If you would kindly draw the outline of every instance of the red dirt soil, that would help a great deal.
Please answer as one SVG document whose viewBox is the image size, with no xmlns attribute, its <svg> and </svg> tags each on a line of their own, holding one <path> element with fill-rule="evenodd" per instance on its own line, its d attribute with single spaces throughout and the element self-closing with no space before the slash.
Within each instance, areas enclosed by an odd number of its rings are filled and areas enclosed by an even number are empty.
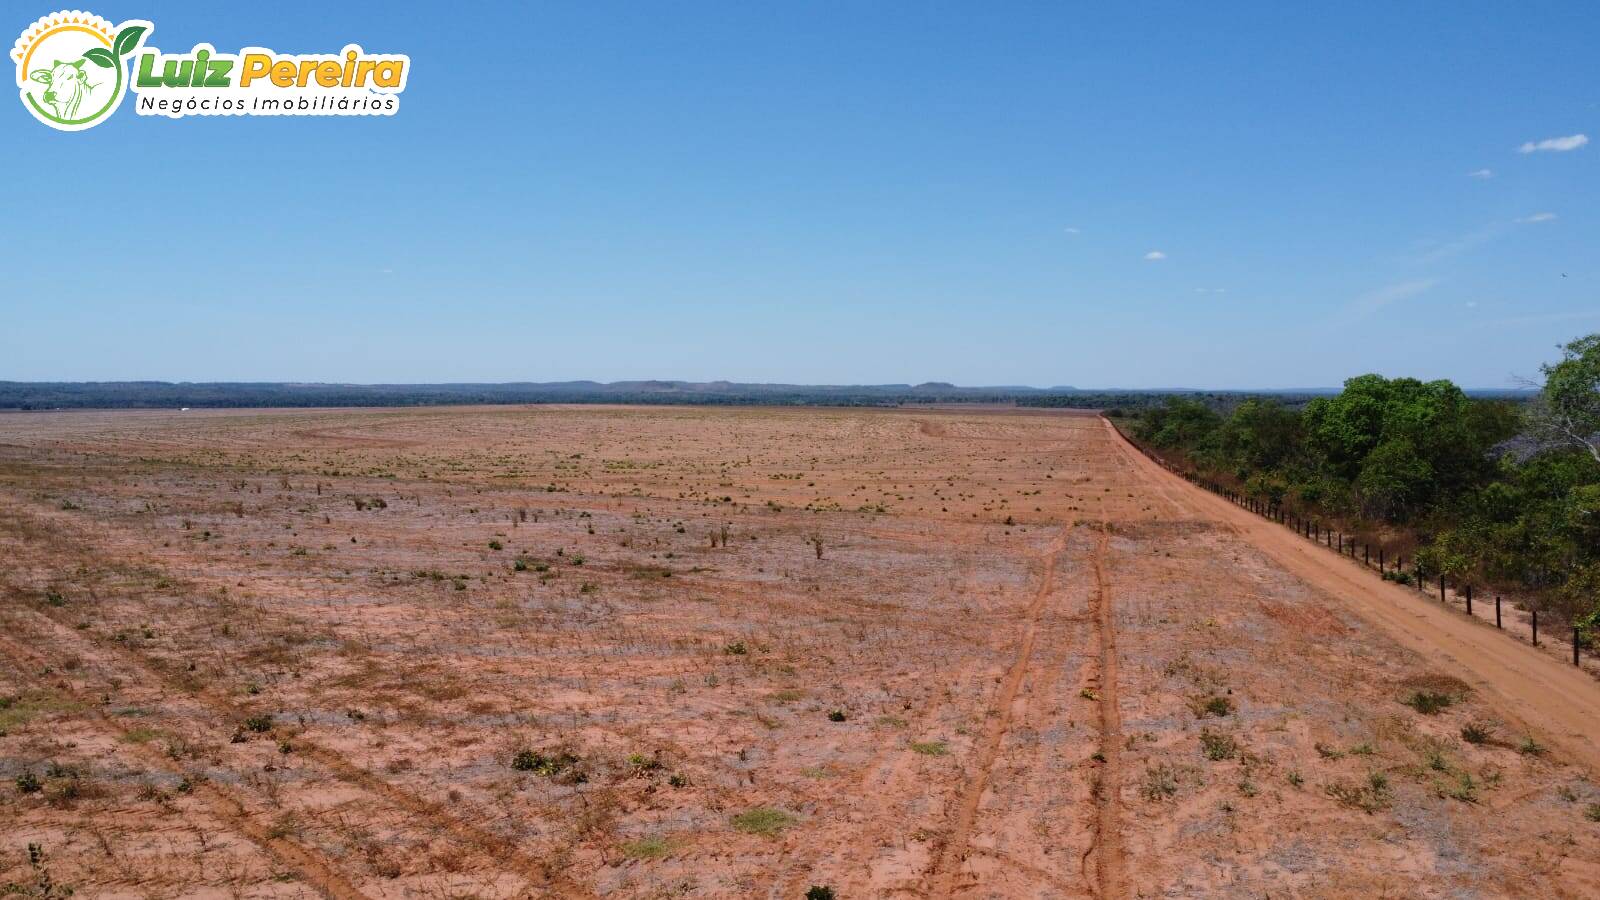
<svg viewBox="0 0 1600 900">
<path fill-rule="evenodd" d="M 1588 676 L 1184 482 L 1135 452 L 1099 417 L 1051 412 L 504 407 L 400 410 L 55 413 L 0 416 L 0 884 L 41 893 L 46 882 L 92 897 L 796 897 L 825 884 L 839 897 L 1600 896 L 1600 687 Z"/>
</svg>

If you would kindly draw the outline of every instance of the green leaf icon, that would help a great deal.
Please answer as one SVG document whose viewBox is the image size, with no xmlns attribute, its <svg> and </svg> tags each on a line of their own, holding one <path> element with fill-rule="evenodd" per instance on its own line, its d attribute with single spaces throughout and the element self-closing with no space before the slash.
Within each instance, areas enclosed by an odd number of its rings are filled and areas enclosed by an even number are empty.
<svg viewBox="0 0 1600 900">
<path fill-rule="evenodd" d="M 115 60 L 111 54 L 106 48 L 96 47 L 87 51 L 83 54 L 83 58 L 90 60 L 100 67 L 110 68 L 115 65 Z"/>
<path fill-rule="evenodd" d="M 117 57 L 125 56 L 136 48 L 147 29 L 145 26 L 131 26 L 117 33 L 114 42 L 114 52 Z"/>
</svg>

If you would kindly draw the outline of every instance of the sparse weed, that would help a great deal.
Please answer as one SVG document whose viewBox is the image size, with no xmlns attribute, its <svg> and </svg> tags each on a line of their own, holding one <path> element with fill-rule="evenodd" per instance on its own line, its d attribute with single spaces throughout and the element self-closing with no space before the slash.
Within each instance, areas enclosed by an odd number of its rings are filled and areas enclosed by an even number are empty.
<svg viewBox="0 0 1600 900">
<path fill-rule="evenodd" d="M 1238 743 L 1230 734 L 1204 729 L 1199 737 L 1203 753 L 1208 760 L 1219 761 L 1233 758 L 1238 752 Z"/>
<path fill-rule="evenodd" d="M 766 836 L 775 836 L 796 823 L 795 817 L 781 810 L 765 807 L 757 807 L 731 817 L 731 824 L 734 829 L 741 832 Z"/>
<path fill-rule="evenodd" d="M 1379 772 L 1372 772 L 1365 784 L 1357 785 L 1340 779 L 1325 786 L 1326 793 L 1332 798 L 1344 805 L 1370 814 L 1386 807 L 1390 801 L 1387 777 Z"/>
<path fill-rule="evenodd" d="M 623 849 L 625 855 L 634 859 L 659 859 L 670 855 L 674 848 L 674 842 L 667 838 L 659 836 L 652 836 L 625 843 Z"/>
<path fill-rule="evenodd" d="M 1176 770 L 1164 763 L 1146 768 L 1140 784 L 1140 794 L 1146 801 L 1159 802 L 1171 799 L 1178 793 L 1179 787 Z"/>
</svg>

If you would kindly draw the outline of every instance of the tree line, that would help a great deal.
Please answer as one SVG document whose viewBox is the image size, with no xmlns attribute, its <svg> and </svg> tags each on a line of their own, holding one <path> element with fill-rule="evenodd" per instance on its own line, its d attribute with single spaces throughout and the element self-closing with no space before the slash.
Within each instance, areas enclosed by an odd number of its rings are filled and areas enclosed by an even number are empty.
<svg viewBox="0 0 1600 900">
<path fill-rule="evenodd" d="M 1363 375 L 1349 379 L 1339 394 L 1315 398 L 1298 407 L 1268 398 L 1250 398 L 1224 409 L 1191 397 L 1172 397 L 1140 414 L 1131 427 L 1135 437 L 1170 460 L 1266 504 L 1333 522 L 1372 543 L 1410 553 L 1425 573 L 1517 595 L 1531 607 L 1592 634 L 1600 623 L 1600 333 L 1563 345 L 1560 360 L 1543 366 L 1539 392 L 1527 401 L 1473 398 L 1451 382 Z"/>
</svg>

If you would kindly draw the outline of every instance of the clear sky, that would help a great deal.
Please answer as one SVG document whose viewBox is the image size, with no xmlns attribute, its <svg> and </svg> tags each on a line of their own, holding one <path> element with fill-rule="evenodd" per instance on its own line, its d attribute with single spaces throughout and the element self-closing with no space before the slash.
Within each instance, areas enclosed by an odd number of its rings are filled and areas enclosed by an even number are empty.
<svg viewBox="0 0 1600 900">
<path fill-rule="evenodd" d="M 335 52 L 347 42 L 412 57 L 410 81 L 394 118 L 142 118 L 127 101 L 110 122 L 78 134 L 52 132 L 12 101 L 0 118 L 0 147 L 11 167 L 0 248 L 0 380 L 513 381 L 663 379 L 852 383 L 915 382 L 1146 387 L 1325 387 L 1362 372 L 1451 378 L 1469 387 L 1504 387 L 1556 355 L 1553 345 L 1600 328 L 1600 9 L 1592 2 L 1544 3 L 1265 3 L 620 3 L 191 2 L 84 0 L 107 20 L 152 19 L 157 48 L 266 46 L 282 52 Z M 56 6 L 14 1 L 4 4 L 5 41 Z M 1594 141 L 1567 151 L 1522 146 L 1578 134 Z"/>
</svg>

